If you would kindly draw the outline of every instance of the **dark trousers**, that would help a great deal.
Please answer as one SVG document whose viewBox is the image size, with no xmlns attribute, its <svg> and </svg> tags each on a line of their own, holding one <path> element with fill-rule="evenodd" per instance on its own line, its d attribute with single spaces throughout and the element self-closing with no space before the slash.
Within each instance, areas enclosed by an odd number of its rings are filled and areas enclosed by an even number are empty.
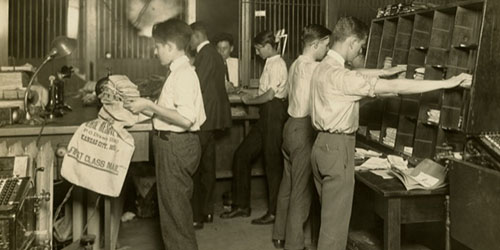
<svg viewBox="0 0 500 250">
<path fill-rule="evenodd" d="M 202 155 L 198 169 L 193 177 L 194 189 L 193 197 L 191 201 L 193 212 L 193 219 L 197 222 L 203 222 L 203 216 L 209 214 L 213 214 L 214 210 L 213 195 L 216 180 L 215 163 L 215 144 L 216 142 L 215 137 L 216 131 L 200 131 L 198 134 L 200 139 Z"/>
<path fill-rule="evenodd" d="M 304 233 L 304 226 L 309 215 L 311 205 L 312 197 L 314 190 L 311 173 L 311 152 L 316 134 L 312 126 L 310 117 L 300 118 L 296 118 L 290 117 L 284 126 L 283 141 L 284 168 L 283 175 L 278 195 L 276 218 L 273 231 L 273 239 L 281 240 L 285 240 L 285 249 L 295 250 L 296 249 L 303 249 L 305 240 Z"/>
<path fill-rule="evenodd" d="M 351 213 L 354 188 L 354 161 L 355 139 L 355 135 L 335 134 L 320 132 L 317 137 L 313 146 L 311 156 L 312 170 L 316 188 L 320 197 L 321 205 L 321 224 L 318 242 L 318 250 L 345 250 L 347 242 L 349 224 Z"/>
<path fill-rule="evenodd" d="M 198 250 L 194 229 L 192 224 L 193 220 L 190 201 L 193 191 L 193 187 L 192 176 L 195 172 L 199 163 L 201 152 L 200 144 L 198 135 L 191 133 L 175 134 L 177 133 L 171 133 L 167 135 L 153 135 L 153 146 L 156 169 L 158 200 L 162 238 L 166 250 Z"/>
<path fill-rule="evenodd" d="M 233 205 L 237 207 L 244 208 L 250 207 L 250 191 L 251 169 L 251 163 L 262 155 L 263 157 L 264 165 L 268 187 L 268 213 L 276 214 L 276 202 L 283 171 L 283 159 L 281 151 L 283 126 L 287 117 L 286 108 L 287 110 L 287 102 L 276 98 L 260 106 L 259 119 L 239 146 L 234 154 L 232 170 L 233 172 L 232 191 Z"/>
</svg>

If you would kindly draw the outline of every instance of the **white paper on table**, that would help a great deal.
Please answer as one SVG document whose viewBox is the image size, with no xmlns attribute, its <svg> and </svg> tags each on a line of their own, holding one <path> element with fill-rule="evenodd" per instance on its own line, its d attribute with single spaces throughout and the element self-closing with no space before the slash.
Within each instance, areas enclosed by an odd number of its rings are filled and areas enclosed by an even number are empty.
<svg viewBox="0 0 500 250">
<path fill-rule="evenodd" d="M 435 185 L 435 184 L 440 180 L 430 175 L 423 173 L 425 172 L 421 172 L 415 176 L 410 176 L 414 179 L 420 184 L 425 187 L 428 188 L 429 188 Z"/>
<path fill-rule="evenodd" d="M 395 177 L 389 173 L 391 173 L 392 172 L 388 169 L 383 169 L 385 170 L 370 170 L 371 173 L 372 171 L 372 173 L 381 177 L 384 179 L 392 179 Z"/>
<path fill-rule="evenodd" d="M 355 152 L 359 154 L 364 156 L 365 157 L 380 157 L 382 154 L 378 152 L 372 150 L 368 150 L 361 148 L 355 148 Z"/>
<path fill-rule="evenodd" d="M 387 159 L 376 157 L 371 157 L 361 165 L 356 167 L 355 166 L 355 170 L 372 170 L 389 169 L 390 167 L 390 165 Z"/>
<path fill-rule="evenodd" d="M 388 162 L 394 167 L 398 168 L 399 169 L 408 169 L 408 162 L 401 157 L 400 156 L 392 155 L 388 155 L 387 158 Z"/>
</svg>

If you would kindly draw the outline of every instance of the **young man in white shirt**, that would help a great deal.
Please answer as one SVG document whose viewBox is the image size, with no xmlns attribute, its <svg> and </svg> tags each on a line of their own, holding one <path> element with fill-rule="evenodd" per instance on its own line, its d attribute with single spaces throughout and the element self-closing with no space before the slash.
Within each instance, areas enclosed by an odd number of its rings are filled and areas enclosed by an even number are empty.
<svg viewBox="0 0 500 250">
<path fill-rule="evenodd" d="M 170 69 L 170 73 L 166 80 L 157 103 L 147 99 L 139 98 L 126 100 L 124 107 L 135 113 L 140 112 L 151 115 L 154 129 L 153 138 L 153 148 L 155 160 L 161 231 L 165 249 L 170 250 L 198 250 L 193 224 L 193 218 L 190 201 L 193 191 L 193 185 L 192 176 L 197 169 L 201 155 L 201 147 L 197 132 L 206 119 L 200 87 L 198 78 L 185 53 L 187 47 L 191 38 L 192 31 L 186 23 L 175 19 L 170 19 L 164 22 L 156 24 L 153 29 L 153 37 L 155 41 L 155 51 L 162 65 Z"/>
<path fill-rule="evenodd" d="M 313 72 L 316 67 L 328 52 L 331 32 L 324 26 L 313 24 L 305 27 L 302 33 L 303 52 L 294 62 L 290 68 L 288 78 L 288 112 L 289 118 L 285 124 L 284 128 L 282 149 L 285 161 L 283 176 L 278 195 L 276 218 L 273 233 L 273 242 L 276 247 L 283 247 L 290 250 L 305 249 L 304 225 L 309 215 L 314 187 L 311 178 L 311 163 L 310 158 L 312 146 L 316 137 L 316 133 L 312 126 L 310 116 L 310 85 Z"/>
<path fill-rule="evenodd" d="M 250 192 L 251 164 L 258 156 L 263 155 L 264 165 L 268 187 L 268 210 L 266 214 L 256 219 L 252 220 L 252 224 L 271 224 L 275 221 L 277 195 L 282 176 L 283 166 L 283 160 L 281 152 L 283 126 L 287 118 L 286 110 L 287 106 L 287 70 L 286 65 L 276 48 L 276 41 L 272 31 L 265 31 L 260 33 L 254 38 L 254 42 L 257 55 L 266 60 L 259 82 L 258 94 L 254 96 L 248 94 L 242 96 L 242 101 L 246 104 L 259 105 L 259 119 L 249 133 L 238 147 L 233 158 L 233 171 L 232 194 L 233 206 L 231 211 L 222 214 L 220 218 L 231 218 L 241 216 L 250 217 Z"/>
<path fill-rule="evenodd" d="M 231 34 L 225 33 L 221 33 L 214 39 L 217 47 L 218 52 L 220 53 L 223 58 L 225 62 L 226 68 L 226 89 L 230 90 L 239 86 L 239 65 L 238 58 L 231 57 L 231 53 L 233 52 L 234 48 L 234 42 L 233 38 Z"/>
<path fill-rule="evenodd" d="M 344 67 L 346 61 L 352 62 L 362 51 L 362 47 L 366 44 L 368 29 L 362 22 L 355 18 L 349 17 L 344 17 L 339 19 L 333 30 L 331 50 L 314 71 L 311 83 L 311 95 L 312 105 L 311 116 L 313 125 L 319 132 L 312 149 L 311 160 L 314 180 L 321 202 L 321 225 L 317 250 L 345 250 L 346 247 L 354 187 L 354 166 L 355 132 L 358 128 L 359 110 L 359 101 L 365 97 L 404 94 L 415 94 L 445 88 L 453 88 L 464 82 L 471 82 L 471 75 L 463 74 L 449 79 L 440 81 L 401 79 L 387 80 L 378 78 L 378 76 L 396 74 L 407 69 L 396 67 L 384 70 L 378 69 L 364 69 L 350 70 Z"/>
</svg>

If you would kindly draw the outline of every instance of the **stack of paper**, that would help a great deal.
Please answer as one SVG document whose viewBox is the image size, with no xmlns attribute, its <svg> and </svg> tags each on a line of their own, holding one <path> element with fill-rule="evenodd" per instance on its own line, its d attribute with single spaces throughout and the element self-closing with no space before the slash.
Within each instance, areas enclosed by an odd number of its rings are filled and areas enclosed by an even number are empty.
<svg viewBox="0 0 500 250">
<path fill-rule="evenodd" d="M 447 173 L 447 169 L 439 164 L 429 159 L 425 159 L 414 168 L 402 169 L 395 167 L 391 168 L 392 173 L 401 181 L 407 190 L 418 189 L 424 189 L 428 190 L 437 189 L 443 187 L 447 185 L 446 178 Z"/>
<path fill-rule="evenodd" d="M 389 155 L 388 154 L 387 159 L 390 164 L 392 168 L 393 167 L 403 170 L 408 169 L 408 163 L 406 160 L 399 156 L 393 155 Z"/>
<path fill-rule="evenodd" d="M 371 157 L 361 165 L 360 166 L 356 166 L 355 169 L 356 170 L 360 171 L 361 170 L 375 170 L 388 169 L 390 168 L 390 164 L 386 159 L 378 157 Z"/>
<path fill-rule="evenodd" d="M 362 157 L 360 158 L 376 157 L 380 157 L 382 154 L 378 152 L 372 150 L 368 150 L 361 148 L 356 147 L 355 150 L 355 156 Z"/>
<path fill-rule="evenodd" d="M 386 133 L 384 138 L 383 139 L 383 143 L 391 147 L 393 147 L 395 146 L 395 142 L 397 131 L 397 130 L 398 129 L 389 127 L 387 128 L 386 129 Z"/>
</svg>

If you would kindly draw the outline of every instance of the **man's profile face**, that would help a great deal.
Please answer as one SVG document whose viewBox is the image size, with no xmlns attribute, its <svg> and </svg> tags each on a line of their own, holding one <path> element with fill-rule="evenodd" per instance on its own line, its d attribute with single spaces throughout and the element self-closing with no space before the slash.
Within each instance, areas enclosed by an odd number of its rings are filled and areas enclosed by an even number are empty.
<svg viewBox="0 0 500 250">
<path fill-rule="evenodd" d="M 228 41 L 219 41 L 217 44 L 217 49 L 219 53 L 220 53 L 224 60 L 225 60 L 230 57 L 230 55 L 233 50 L 233 45 L 232 47 Z"/>
<path fill-rule="evenodd" d="M 352 39 L 350 45 L 346 60 L 350 62 L 351 62 L 357 57 L 361 54 L 363 53 L 363 48 L 366 44 L 366 37 L 362 39 L 356 38 Z"/>
</svg>

